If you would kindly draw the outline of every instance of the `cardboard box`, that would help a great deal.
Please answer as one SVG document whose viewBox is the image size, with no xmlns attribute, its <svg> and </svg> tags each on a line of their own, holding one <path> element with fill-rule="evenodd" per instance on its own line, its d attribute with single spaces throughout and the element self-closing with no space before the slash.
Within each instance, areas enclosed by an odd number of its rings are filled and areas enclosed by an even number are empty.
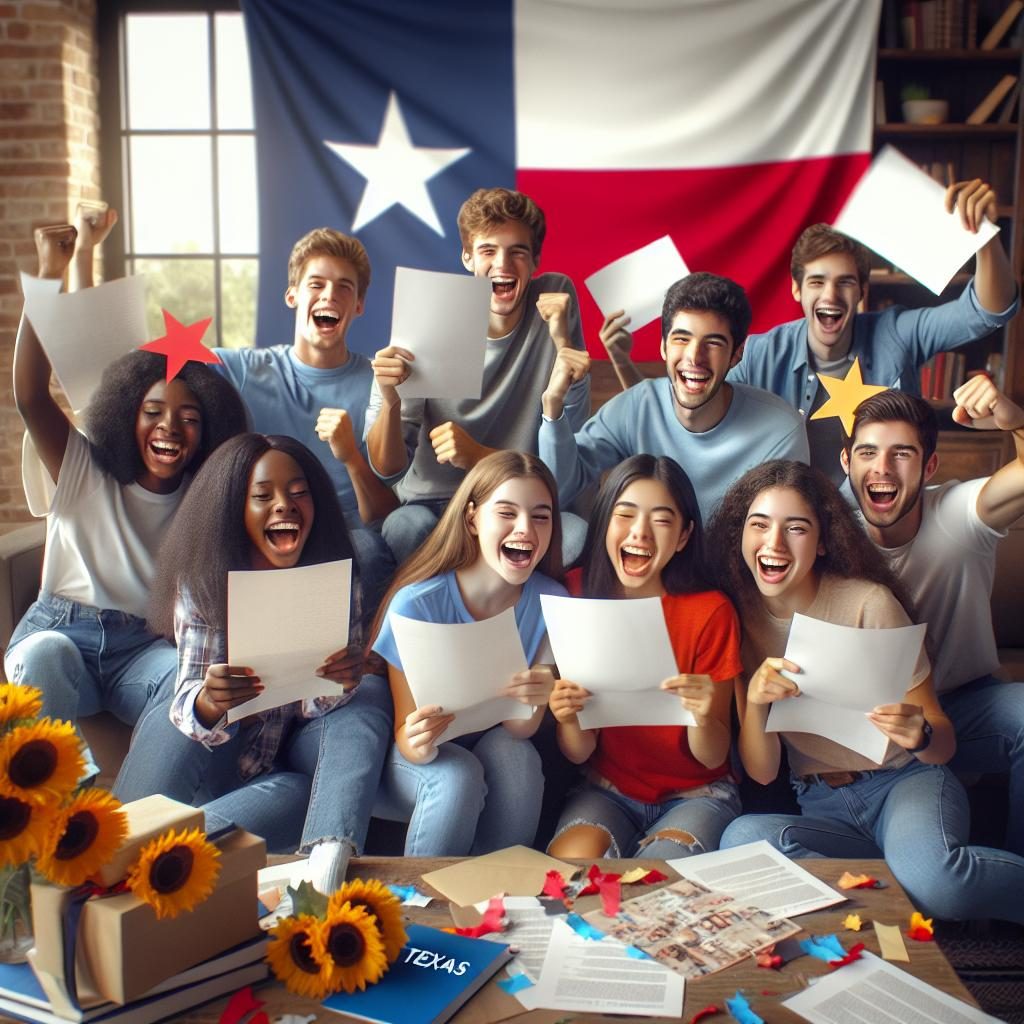
<svg viewBox="0 0 1024 1024">
<path fill-rule="evenodd" d="M 130 893 L 91 899 L 85 904 L 80 919 L 76 955 L 76 979 L 80 1004 L 99 997 L 120 1004 L 134 1000 L 160 982 L 233 946 L 258 935 L 257 871 L 266 864 L 265 841 L 240 829 L 221 839 L 221 871 L 215 891 L 193 911 L 158 920 L 153 909 Z M 33 885 L 33 909 L 37 949 L 32 965 L 56 1012 L 69 1016 L 58 1007 L 62 1001 L 68 1007 L 64 982 L 60 911 L 67 899 L 67 890 L 44 885 Z"/>
</svg>

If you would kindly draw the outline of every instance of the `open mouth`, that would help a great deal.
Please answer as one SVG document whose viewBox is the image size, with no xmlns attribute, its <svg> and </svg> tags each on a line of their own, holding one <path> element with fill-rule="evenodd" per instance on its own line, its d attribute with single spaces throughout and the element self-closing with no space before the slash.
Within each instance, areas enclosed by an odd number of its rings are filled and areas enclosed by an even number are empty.
<svg viewBox="0 0 1024 1024">
<path fill-rule="evenodd" d="M 517 282 L 515 278 L 491 278 L 492 292 L 498 299 L 510 299 L 514 294 Z"/>
<path fill-rule="evenodd" d="M 686 392 L 696 394 L 702 393 L 708 386 L 712 379 L 712 374 L 705 370 L 693 369 L 677 370 L 677 376 L 683 387 Z"/>
<path fill-rule="evenodd" d="M 895 484 L 886 482 L 879 482 L 866 485 L 867 495 L 872 505 L 882 509 L 892 507 L 897 499 L 898 489 Z"/>
<path fill-rule="evenodd" d="M 276 522 L 268 525 L 264 532 L 269 545 L 276 551 L 282 554 L 289 554 L 294 552 L 298 545 L 301 531 L 299 522 L 289 520 Z"/>
<path fill-rule="evenodd" d="M 514 567 L 519 569 L 526 568 L 531 564 L 534 553 L 534 545 L 526 541 L 508 541 L 501 545 L 501 556 Z"/>
<path fill-rule="evenodd" d="M 645 575 L 655 553 L 647 548 L 631 545 L 624 545 L 620 550 L 620 560 L 623 571 L 627 576 L 640 577 Z"/>
<path fill-rule="evenodd" d="M 318 328 L 329 329 L 335 328 L 341 319 L 335 312 L 328 310 L 322 309 L 312 312 L 313 320 Z"/>
<path fill-rule="evenodd" d="M 163 464 L 175 464 L 181 457 L 183 449 L 181 445 L 174 442 L 153 440 L 149 442 L 149 449 L 156 461 Z"/>
<path fill-rule="evenodd" d="M 815 308 L 815 316 L 818 321 L 826 331 L 834 332 L 839 329 L 845 314 L 845 309 L 838 306 L 820 305 Z"/>
<path fill-rule="evenodd" d="M 765 582 L 771 584 L 779 583 L 786 577 L 791 565 L 790 561 L 774 556 L 757 556 L 757 564 L 760 578 Z"/>
</svg>

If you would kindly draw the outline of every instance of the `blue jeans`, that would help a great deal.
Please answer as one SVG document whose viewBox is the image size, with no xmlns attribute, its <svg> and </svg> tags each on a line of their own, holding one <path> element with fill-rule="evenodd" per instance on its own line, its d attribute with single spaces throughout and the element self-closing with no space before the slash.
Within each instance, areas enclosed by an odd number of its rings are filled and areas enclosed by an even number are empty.
<svg viewBox="0 0 1024 1024">
<path fill-rule="evenodd" d="M 394 574 L 396 566 L 391 550 L 379 531 L 367 526 L 362 527 L 349 527 L 349 534 L 359 572 L 363 598 L 363 608 L 376 609 L 380 602 Z"/>
<path fill-rule="evenodd" d="M 483 854 L 514 845 L 532 845 L 540 816 L 544 782 L 540 756 L 530 740 L 516 738 L 500 724 L 481 733 L 464 736 L 440 745 L 436 759 L 428 764 L 411 764 L 394 745 L 384 768 L 382 789 L 372 812 L 383 819 L 409 822 L 405 847 L 405 856 L 459 856 Z"/>
<path fill-rule="evenodd" d="M 348 840 L 357 852 L 362 850 L 386 752 L 391 745 L 393 712 L 389 687 L 380 677 L 366 676 L 349 702 L 321 717 L 304 722 L 285 736 L 274 770 L 243 782 L 237 774 L 238 759 L 247 734 L 243 722 L 235 737 L 211 750 L 179 732 L 168 719 L 169 702 L 153 711 L 134 738 L 128 760 L 139 762 L 138 770 L 122 770 L 114 791 L 124 800 L 157 791 L 184 802 L 202 804 L 210 831 L 232 823 L 263 837 L 272 853 L 306 852 L 320 840 Z M 187 741 L 190 749 L 181 754 L 176 745 L 168 749 L 162 742 L 176 733 Z M 143 757 L 132 758 L 137 746 L 143 748 Z"/>
<path fill-rule="evenodd" d="M 383 522 L 381 533 L 392 553 L 396 564 L 401 565 L 416 551 L 436 525 L 449 501 L 445 500 L 404 504 L 390 513 Z M 582 551 L 585 539 L 587 523 L 574 513 L 561 512 L 563 565 L 569 566 L 578 558 Z"/>
<path fill-rule="evenodd" d="M 1007 683 L 993 676 L 984 676 L 939 696 L 942 707 L 954 725 L 957 742 L 956 754 L 948 765 L 955 772 L 976 773 L 1009 773 L 1008 826 L 1005 846 L 1014 853 L 1024 856 L 1024 682 Z"/>
<path fill-rule="evenodd" d="M 652 803 L 635 800 L 615 789 L 611 789 L 588 782 L 568 799 L 556 829 L 555 837 L 578 824 L 596 826 L 607 832 L 610 840 L 607 855 L 615 858 L 640 856 L 661 859 L 672 859 L 717 850 L 723 830 L 741 811 L 738 788 L 732 780 L 724 778 L 695 790 L 693 795 Z M 693 843 L 666 837 L 646 841 L 662 830 L 678 830 L 691 834 Z"/>
<path fill-rule="evenodd" d="M 43 692 L 42 714 L 76 724 L 79 718 L 106 710 L 133 727 L 145 711 L 171 697 L 178 663 L 174 646 L 148 630 L 144 619 L 116 610 L 97 608 L 42 591 L 14 630 L 3 664 L 11 682 L 36 686 Z M 99 771 L 83 739 L 87 778 Z"/>
<path fill-rule="evenodd" d="M 746 815 L 735 820 L 722 835 L 722 849 L 764 839 L 789 857 L 829 857 L 872 858 L 882 856 L 916 907 L 926 915 L 952 920 L 999 918 L 1024 924 L 1024 859 L 1009 852 L 968 845 L 969 812 L 965 790 L 947 767 L 914 762 L 901 769 L 873 771 L 847 786 L 834 789 L 824 783 L 793 780 L 802 815 Z"/>
</svg>

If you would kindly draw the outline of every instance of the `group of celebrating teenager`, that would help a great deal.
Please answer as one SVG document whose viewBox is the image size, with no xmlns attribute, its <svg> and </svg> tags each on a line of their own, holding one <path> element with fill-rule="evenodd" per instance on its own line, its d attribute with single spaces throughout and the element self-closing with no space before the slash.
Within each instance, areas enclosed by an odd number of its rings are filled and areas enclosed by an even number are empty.
<svg viewBox="0 0 1024 1024">
<path fill-rule="evenodd" d="M 71 721 L 105 708 L 135 729 L 114 790 L 124 800 L 158 792 L 203 807 L 209 828 L 232 822 L 265 837 L 272 851 L 309 853 L 308 877 L 322 892 L 334 891 L 365 840 L 370 815 L 408 822 L 404 852 L 416 856 L 464 855 L 535 842 L 545 786 L 577 773 L 547 849 L 561 857 L 679 857 L 764 838 L 789 856 L 884 857 L 917 906 L 940 917 L 1024 920 L 1024 685 L 1001 681 L 989 607 L 998 538 L 1024 513 L 1024 411 L 980 374 L 956 391 L 954 418 L 964 426 L 1011 432 L 1016 456 L 990 478 L 925 487 L 937 468 L 935 411 L 916 394 L 919 367 L 933 355 L 1001 327 L 1018 311 L 1017 287 L 998 237 L 979 250 L 976 275 L 956 302 L 920 310 L 857 311 L 868 284 L 868 253 L 826 225 L 808 227 L 792 251 L 792 291 L 805 316 L 748 339 L 752 310 L 740 285 L 710 273 L 692 273 L 667 290 L 661 324 L 664 376 L 646 380 L 630 360 L 631 338 L 623 310 L 606 317 L 600 335 L 624 388 L 591 418 L 589 366 L 573 284 L 561 274 L 535 274 L 546 230 L 543 213 L 527 195 L 495 187 L 474 192 L 458 214 L 464 267 L 492 284 L 482 397 L 478 400 L 402 399 L 414 353 L 391 345 L 369 359 L 347 348 L 346 333 L 365 305 L 371 265 L 360 241 L 328 228 L 313 230 L 293 247 L 285 302 L 296 311 L 292 345 L 218 352 L 220 368 L 190 362 L 168 382 L 163 357 L 137 350 L 109 365 L 79 430 L 49 393 L 51 366 L 27 318 L 21 320 L 14 358 L 15 403 L 52 483 L 41 593 L 14 632 L 4 658 L 9 679 L 41 688 L 45 713 Z M 315 667 L 338 691 L 227 722 L 227 713 L 264 690 L 252 667 L 227 663 L 227 572 L 272 570 L 353 558 L 349 645 Z M 578 718 L 591 694 L 552 665 L 540 596 L 569 594 L 604 599 L 660 598 L 679 674 L 663 682 L 696 724 L 583 728 Z M 765 731 L 770 705 L 799 696 L 801 667 L 783 658 L 793 614 L 873 630 L 927 621 L 927 640 L 902 699 L 867 715 L 888 742 L 881 764 L 817 734 Z M 503 694 L 533 708 L 530 716 L 444 741 L 455 715 L 438 705 L 416 705 L 396 642 L 392 613 L 432 623 L 473 623 L 512 609 L 529 668 L 507 679 Z M 112 211 L 36 232 L 40 276 L 91 286 L 93 253 L 117 220 Z M 1004 849 L 968 846 L 968 799 L 953 770 L 1009 772 L 1010 825 Z M 823 402 L 816 373 L 843 374 L 857 358 L 866 381 L 887 388 L 859 405 L 850 437 L 833 421 L 808 421 Z M 785 764 L 802 813 L 743 813 L 739 778 L 771 784 Z M 996 196 L 983 181 L 953 184 L 945 199 L 970 231 L 995 214 Z M 541 757 L 537 738 L 554 731 L 558 753 Z"/>
</svg>

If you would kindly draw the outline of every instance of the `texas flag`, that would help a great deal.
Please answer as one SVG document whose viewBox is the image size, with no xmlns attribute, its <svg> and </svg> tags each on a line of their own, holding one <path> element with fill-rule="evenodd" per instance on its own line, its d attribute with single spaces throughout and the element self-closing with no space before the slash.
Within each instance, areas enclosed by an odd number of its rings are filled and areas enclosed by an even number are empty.
<svg viewBox="0 0 1024 1024">
<path fill-rule="evenodd" d="M 261 258 L 258 344 L 291 341 L 291 318 L 282 301 L 290 246 L 307 230 L 325 224 L 359 236 L 369 252 L 374 274 L 365 313 L 349 334 L 352 347 L 369 354 L 388 343 L 395 266 L 457 271 L 461 268 L 456 216 L 462 201 L 476 188 L 505 185 L 529 193 L 546 212 L 548 230 L 539 267 L 566 273 L 577 283 L 591 353 L 603 355 L 597 335 L 602 316 L 582 284 L 587 275 L 668 233 L 689 268 L 732 276 L 749 291 L 757 331 L 800 315 L 789 291 L 789 251 L 806 225 L 832 219 L 869 162 L 879 0 L 399 0 L 243 0 L 251 63 L 257 135 Z M 636 333 L 636 359 L 657 359 L 660 331 L 656 323 Z"/>
</svg>

